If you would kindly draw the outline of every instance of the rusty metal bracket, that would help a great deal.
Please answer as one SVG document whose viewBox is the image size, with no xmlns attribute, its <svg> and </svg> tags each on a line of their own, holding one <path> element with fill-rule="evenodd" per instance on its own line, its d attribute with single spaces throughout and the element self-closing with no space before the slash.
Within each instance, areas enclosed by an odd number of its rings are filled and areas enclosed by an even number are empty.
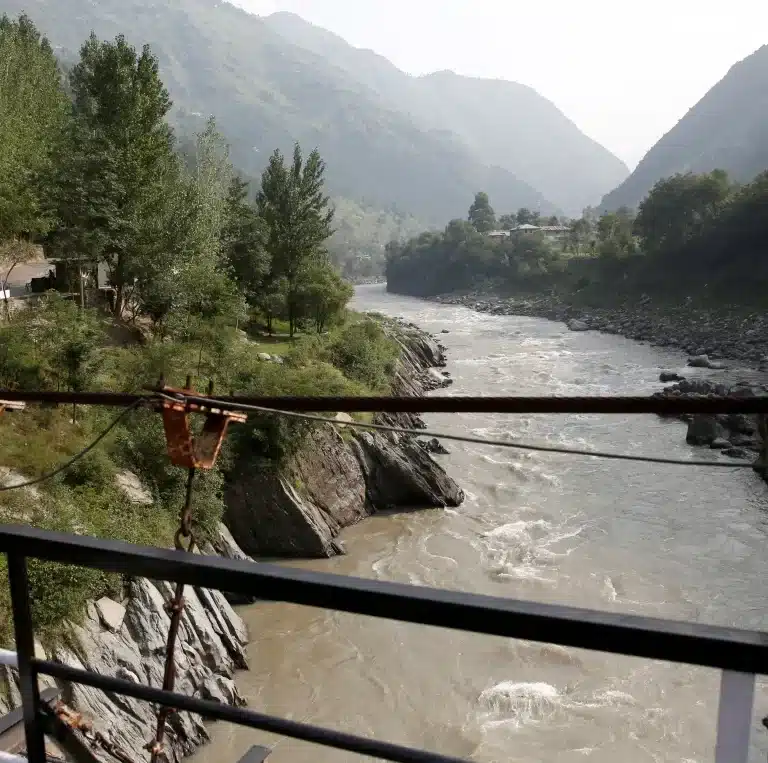
<svg viewBox="0 0 768 763">
<path fill-rule="evenodd" d="M 191 469 L 211 469 L 215 464 L 230 423 L 244 423 L 247 419 L 247 415 L 241 412 L 230 411 L 197 402 L 191 402 L 184 399 L 188 395 L 193 394 L 197 397 L 206 397 L 193 391 L 189 377 L 185 388 L 173 388 L 161 384 L 158 391 L 167 396 L 160 399 L 159 406 L 162 413 L 169 457 L 173 464 Z M 192 433 L 190 413 L 204 414 L 206 418 L 201 433 L 196 436 Z M 207 396 L 212 395 L 212 385 L 209 385 Z"/>
</svg>

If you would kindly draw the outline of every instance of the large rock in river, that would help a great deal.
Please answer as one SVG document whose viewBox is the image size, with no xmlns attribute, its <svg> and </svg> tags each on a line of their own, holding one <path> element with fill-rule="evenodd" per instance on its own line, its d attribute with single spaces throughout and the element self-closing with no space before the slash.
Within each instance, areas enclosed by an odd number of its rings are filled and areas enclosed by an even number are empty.
<svg viewBox="0 0 768 763">
<path fill-rule="evenodd" d="M 396 443 L 375 433 L 364 432 L 357 439 L 362 456 L 361 461 L 366 482 L 369 499 L 374 509 L 433 508 L 460 505 L 465 497 L 462 490 L 414 439 L 403 439 Z"/>
<path fill-rule="evenodd" d="M 725 439 L 726 431 L 715 416 L 700 414 L 695 414 L 689 423 L 686 438 L 687 443 L 694 445 L 710 445 L 719 439 Z"/>
</svg>

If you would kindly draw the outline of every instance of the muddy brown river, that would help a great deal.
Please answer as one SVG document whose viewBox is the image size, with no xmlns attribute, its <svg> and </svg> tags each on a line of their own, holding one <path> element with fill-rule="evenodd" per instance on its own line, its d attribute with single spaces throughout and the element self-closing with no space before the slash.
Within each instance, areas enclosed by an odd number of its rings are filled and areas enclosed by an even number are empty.
<svg viewBox="0 0 768 763">
<path fill-rule="evenodd" d="M 450 455 L 438 458 L 466 491 L 467 501 L 460 508 L 375 517 L 344 533 L 348 556 L 326 561 L 298 562 L 299 566 L 341 574 L 623 612 L 763 629 L 768 626 L 766 611 L 768 488 L 748 470 L 725 470 L 612 461 L 449 443 Z M 239 685 L 252 709 L 489 763 L 632 763 L 713 761 L 719 675 L 716 671 L 397 623 L 270 602 L 240 610 L 251 631 L 250 671 L 239 675 Z M 680 368 L 684 356 L 613 336 L 570 332 L 561 324 L 531 318 L 488 315 L 386 294 L 382 285 L 358 288 L 355 307 L 408 318 L 429 331 L 450 330 L 444 337 L 455 386 L 437 394 L 473 395 L 580 394 L 646 394 L 657 389 L 659 370 Z M 649 416 L 509 416 L 472 414 L 426 416 L 430 428 L 493 438 L 517 437 L 575 446 L 690 458 L 682 424 Z M 253 743 L 274 745 L 270 763 L 344 763 L 364 758 L 218 723 L 211 727 L 212 743 L 197 755 L 199 761 L 236 761 Z M 759 681 L 752 738 L 752 761 L 766 761 L 768 734 L 758 720 L 768 713 L 768 684 Z"/>
</svg>

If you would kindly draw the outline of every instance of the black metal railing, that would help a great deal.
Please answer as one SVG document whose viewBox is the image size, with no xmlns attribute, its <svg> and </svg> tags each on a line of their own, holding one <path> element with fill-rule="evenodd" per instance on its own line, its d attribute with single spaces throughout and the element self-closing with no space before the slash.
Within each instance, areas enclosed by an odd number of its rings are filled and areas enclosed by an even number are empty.
<svg viewBox="0 0 768 763">
<path fill-rule="evenodd" d="M 251 562 L 188 554 L 163 549 L 139 547 L 120 542 L 7 525 L 0 527 L 0 552 L 7 553 L 28 759 L 33 763 L 45 761 L 46 712 L 39 697 L 38 676 L 45 675 L 220 720 L 386 760 L 408 762 L 457 763 L 459 759 L 328 729 L 183 695 L 37 658 L 34 653 L 34 638 L 28 593 L 27 558 L 33 558 L 133 576 L 169 581 L 273 600 L 484 634 L 537 641 L 618 654 L 719 668 L 723 673 L 717 756 L 718 763 L 746 763 L 748 751 L 755 674 L 768 674 L 768 633 L 757 632 L 521 601 L 342 576 Z"/>
<path fill-rule="evenodd" d="M 758 632 L 521 601 L 319 573 L 252 562 L 238 561 L 39 530 L 28 526 L 0 526 L 0 552 L 7 555 L 27 755 L 30 763 L 44 763 L 46 733 L 56 729 L 56 719 L 40 695 L 37 677 L 45 675 L 199 715 L 390 761 L 457 762 L 454 758 L 183 695 L 37 658 L 34 652 L 34 636 L 29 597 L 27 559 L 33 558 L 121 574 L 215 589 L 265 600 L 274 600 L 420 624 L 639 657 L 722 669 L 715 763 L 748 763 L 755 676 L 768 673 L 768 633 Z M 768 416 L 768 396 L 759 397 L 621 398 L 476 398 L 454 397 L 400 398 L 216 398 L 218 408 L 248 405 L 293 412 L 336 411 L 536 413 L 679 414 L 749 413 Z M 30 393 L 2 390 L 2 399 L 56 403 L 76 402 L 88 405 L 136 406 L 147 397 L 106 393 Z M 253 760 L 263 760 L 264 749 L 254 751 Z"/>
</svg>

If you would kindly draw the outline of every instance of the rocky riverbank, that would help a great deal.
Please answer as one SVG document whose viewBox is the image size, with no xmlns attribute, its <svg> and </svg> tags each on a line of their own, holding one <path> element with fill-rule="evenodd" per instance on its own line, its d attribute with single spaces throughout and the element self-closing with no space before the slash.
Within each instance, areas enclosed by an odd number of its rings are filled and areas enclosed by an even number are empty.
<svg viewBox="0 0 768 763">
<path fill-rule="evenodd" d="M 470 294 L 440 296 L 435 299 L 444 304 L 460 304 L 475 310 L 496 315 L 523 315 L 561 321 L 574 331 L 594 330 L 614 334 L 664 347 L 677 348 L 688 354 L 687 369 L 661 372 L 660 382 L 672 384 L 656 394 L 661 397 L 751 396 L 768 394 L 768 315 L 727 307 L 705 310 L 682 304 L 676 307 L 655 305 L 648 297 L 619 308 L 584 308 L 571 305 L 554 296 L 519 297 L 507 298 Z M 731 415 L 713 416 L 679 416 L 688 425 L 686 440 L 690 445 L 715 449 L 732 458 L 756 460 L 763 447 L 765 435 L 756 416 Z"/>
<path fill-rule="evenodd" d="M 169 619 L 165 604 L 173 592 L 167 583 L 136 579 L 127 583 L 122 599 L 105 598 L 87 603 L 85 619 L 78 623 L 62 623 L 62 634 L 56 645 L 47 650 L 38 642 L 35 647 L 38 655 L 74 667 L 153 686 L 162 686 Z M 176 649 L 177 667 L 176 692 L 233 705 L 244 705 L 234 680 L 235 671 L 247 667 L 245 648 L 247 637 L 245 625 L 224 596 L 216 590 L 186 588 L 185 605 Z M 148 761 L 150 756 L 145 747 L 154 735 L 156 720 L 154 708 L 147 703 L 77 685 L 63 684 L 59 698 L 69 708 L 83 715 L 91 728 L 71 732 L 97 762 L 110 763 L 120 760 Z M 199 717 L 182 712 L 170 716 L 166 738 L 167 760 L 175 763 L 207 741 L 208 733 Z M 0 665 L 0 716 L 21 704 L 15 671 Z M 225 526 L 220 526 L 215 545 L 204 548 L 203 553 L 243 557 Z M 53 679 L 41 678 L 41 686 L 55 686 Z"/>
<path fill-rule="evenodd" d="M 245 461 L 237 465 L 226 492 L 226 525 L 221 525 L 214 541 L 201 550 L 205 553 L 240 559 L 258 556 L 325 557 L 344 552 L 337 535 L 344 528 L 380 510 L 410 510 L 460 505 L 464 493 L 427 452 L 440 447 L 415 436 L 351 430 L 349 416 L 339 413 L 332 424 L 317 425 L 295 456 L 278 471 L 262 470 Z M 155 686 L 162 686 L 169 617 L 164 604 L 172 592 L 168 583 L 135 580 L 127 584 L 122 598 L 88 602 L 83 622 L 62 624 L 62 638 L 47 651 L 37 643 L 37 653 L 75 667 Z M 231 604 L 221 593 L 205 589 L 188 589 L 176 652 L 178 661 L 176 691 L 233 705 L 245 704 L 234 682 L 235 670 L 247 668 L 245 653 L 247 630 Z M 63 684 L 60 699 L 92 724 L 90 730 L 74 732 L 97 762 L 113 763 L 117 760 L 149 761 L 147 745 L 154 733 L 156 719 L 151 705 L 84 687 Z M 413 324 L 386 320 L 384 328 L 401 349 L 393 380 L 393 394 L 415 397 L 450 384 L 443 347 Z M 184 712 L 169 717 L 166 747 L 168 761 L 175 763 L 205 743 L 209 737 L 201 720 Z M 0 665 L 0 716 L 21 704 L 16 673 Z M 417 429 L 425 428 L 420 418 L 412 414 L 378 415 L 375 422 Z M 135 474 L 127 473 L 120 476 L 130 488 L 125 495 L 139 503 L 153 502 Z"/>
<path fill-rule="evenodd" d="M 768 314 L 731 307 L 723 307 L 716 309 L 702 309 L 682 304 L 678 306 L 656 305 L 648 297 L 614 308 L 586 308 L 573 305 L 555 296 L 547 295 L 528 297 L 499 297 L 477 294 L 454 294 L 435 297 L 436 301 L 446 304 L 460 304 L 478 311 L 498 315 L 526 315 L 565 322 L 578 330 L 596 330 L 619 335 L 660 346 L 678 348 L 692 356 L 707 354 L 710 358 L 737 360 L 751 365 L 768 367 Z"/>
</svg>

